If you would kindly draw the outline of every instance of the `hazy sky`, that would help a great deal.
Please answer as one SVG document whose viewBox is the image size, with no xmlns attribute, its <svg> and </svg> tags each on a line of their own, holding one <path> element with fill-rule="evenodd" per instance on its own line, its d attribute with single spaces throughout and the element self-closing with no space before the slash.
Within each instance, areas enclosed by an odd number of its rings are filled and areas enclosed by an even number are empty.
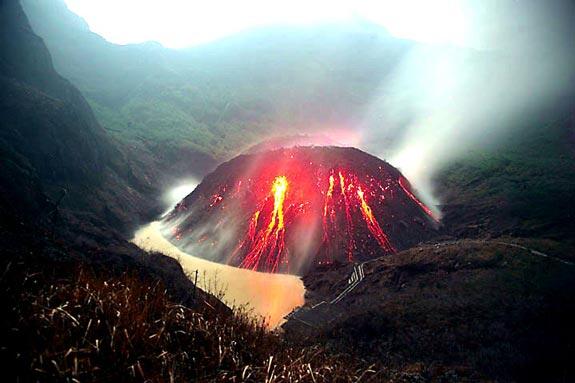
<svg viewBox="0 0 575 383">
<path fill-rule="evenodd" d="M 287 1 L 263 0 L 226 1 L 222 0 L 199 1 L 181 0 L 65 0 L 71 10 L 83 17 L 94 31 L 114 43 L 134 43 L 155 40 L 168 47 L 180 48 L 210 41 L 253 27 L 274 24 L 300 24 L 346 20 L 358 17 L 368 19 L 385 27 L 393 34 L 399 37 L 434 43 L 446 43 L 464 45 L 472 40 L 467 32 L 468 20 L 466 2 L 462 0 L 294 0 Z"/>
<path fill-rule="evenodd" d="M 395 36 L 434 44 L 416 44 L 389 76 L 384 85 L 370 101 L 361 126 L 349 129 L 361 136 L 370 151 L 389 160 L 402 171 L 423 194 L 425 202 L 434 204 L 432 178 L 446 164 L 487 142 L 495 142 L 521 120 L 525 112 L 544 105 L 571 88 L 575 65 L 574 37 L 575 11 L 570 0 L 294 0 L 287 1 L 261 0 L 226 1 L 158 0 L 65 0 L 71 9 L 87 21 L 92 30 L 114 43 L 134 43 L 155 40 L 168 47 L 185 47 L 211 41 L 253 27 L 277 24 L 299 24 L 366 19 L 383 26 Z M 402 138 L 391 151 L 383 153 L 376 152 L 393 132 L 400 133 Z M 461 45 L 476 49 L 460 49 Z"/>
</svg>

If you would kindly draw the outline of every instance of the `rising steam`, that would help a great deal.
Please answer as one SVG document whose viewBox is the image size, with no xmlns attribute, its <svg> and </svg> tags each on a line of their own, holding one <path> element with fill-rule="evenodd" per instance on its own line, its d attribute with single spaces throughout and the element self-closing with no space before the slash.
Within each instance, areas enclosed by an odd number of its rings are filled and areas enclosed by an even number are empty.
<svg viewBox="0 0 575 383">
<path fill-rule="evenodd" d="M 437 204 L 432 187 L 433 177 L 448 164 L 469 152 L 493 143 L 529 123 L 529 113 L 536 113 L 570 90 L 573 83 L 574 58 L 572 20 L 575 13 L 569 4 L 557 1 L 509 3 L 485 2 L 483 8 L 476 4 L 469 15 L 467 46 L 415 45 L 381 88 L 378 96 L 369 106 L 361 129 L 364 139 L 363 146 L 398 167 L 414 185 L 425 201 L 432 206 Z M 477 12 L 481 9 L 487 9 L 484 15 Z"/>
</svg>

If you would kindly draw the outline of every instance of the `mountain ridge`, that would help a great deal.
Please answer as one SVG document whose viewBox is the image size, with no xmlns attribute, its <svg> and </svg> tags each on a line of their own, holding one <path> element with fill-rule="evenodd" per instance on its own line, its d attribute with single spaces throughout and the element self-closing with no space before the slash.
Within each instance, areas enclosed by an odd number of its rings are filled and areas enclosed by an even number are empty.
<svg viewBox="0 0 575 383">
<path fill-rule="evenodd" d="M 121 46 L 105 42 L 103 38 L 89 37 L 85 31 L 62 28 L 58 21 L 71 17 L 70 12 L 61 12 L 57 18 L 45 15 L 42 7 L 50 7 L 51 2 L 25 0 L 24 4 L 33 26 L 43 37 L 54 55 L 58 70 L 77 85 L 90 102 L 103 126 L 122 140 L 129 142 L 145 142 L 153 153 L 166 153 L 173 149 L 206 154 L 220 161 L 228 159 L 263 138 L 300 129 L 313 131 L 329 125 L 340 125 L 359 123 L 366 101 L 377 88 L 369 78 L 384 78 L 414 43 L 393 38 L 374 25 L 341 28 L 331 25 L 316 27 L 268 27 L 246 31 L 211 43 L 177 51 L 164 48 L 150 50 L 138 44 Z M 57 31 L 49 25 L 55 25 L 61 30 Z"/>
</svg>

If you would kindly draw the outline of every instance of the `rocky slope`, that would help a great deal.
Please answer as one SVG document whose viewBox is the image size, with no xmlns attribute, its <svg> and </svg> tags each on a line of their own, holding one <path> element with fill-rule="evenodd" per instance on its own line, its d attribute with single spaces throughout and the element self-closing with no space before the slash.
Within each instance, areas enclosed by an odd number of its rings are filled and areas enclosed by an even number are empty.
<svg viewBox="0 0 575 383">
<path fill-rule="evenodd" d="M 156 167 L 153 159 L 116 143 L 98 124 L 88 104 L 78 90 L 54 71 L 50 55 L 43 43 L 32 31 L 18 2 L 5 0 L 1 3 L 0 16 L 0 50 L 2 57 L 0 64 L 0 147 L 3 165 L 1 172 L 2 184 L 1 198 L 3 208 L 26 210 L 30 213 L 41 214 L 38 209 L 49 212 L 57 203 L 61 207 L 92 213 L 104 219 L 108 224 L 127 231 L 135 226 L 139 221 L 149 217 L 158 208 L 155 199 L 158 185 L 151 181 L 157 179 Z"/>
<path fill-rule="evenodd" d="M 391 165 L 358 149 L 337 147 L 295 147 L 239 156 L 223 164 L 205 178 L 193 192 L 179 203 L 165 221 L 168 236 L 174 243 L 189 252 L 217 261 L 257 270 L 303 274 L 311 267 L 365 260 L 384 254 L 391 254 L 438 235 L 438 223 L 430 209 L 418 200 L 406 179 Z"/>
<path fill-rule="evenodd" d="M 157 191 L 151 181 L 157 179 L 152 160 L 116 143 L 98 124 L 90 108 L 78 90 L 54 71 L 49 54 L 41 39 L 32 32 L 17 0 L 2 0 L 0 4 L 0 151 L 2 165 L 0 169 L 0 209 L 1 221 L 0 240 L 4 255 L 0 259 L 3 269 L 8 270 L 14 265 L 44 264 L 93 265 L 114 272 L 134 272 L 162 280 L 175 299 L 189 300 L 193 285 L 184 274 L 179 264 L 170 258 L 157 254 L 146 254 L 125 240 L 123 234 L 129 233 L 140 220 L 148 219 L 157 212 L 158 206 L 154 201 Z"/>
<path fill-rule="evenodd" d="M 474 381 L 493 378 L 498 381 L 541 381 L 556 382 L 571 381 L 575 376 L 575 371 L 568 360 L 575 336 L 571 323 L 575 318 L 575 265 L 552 256 L 567 257 L 556 242 L 536 242 L 507 238 L 499 240 L 465 240 L 433 245 L 418 246 L 406 251 L 365 263 L 362 269 L 363 280 L 338 302 L 331 303 L 340 292 L 348 288 L 352 267 L 312 272 L 304 278 L 307 290 L 306 307 L 294 314 L 284 326 L 288 338 L 305 344 L 318 342 L 343 352 L 356 352 L 369 359 L 411 371 L 411 381 L 436 381 L 437 375 L 450 371 L 452 381 Z M 550 258 L 505 243 L 517 244 L 544 251 Z"/>
</svg>

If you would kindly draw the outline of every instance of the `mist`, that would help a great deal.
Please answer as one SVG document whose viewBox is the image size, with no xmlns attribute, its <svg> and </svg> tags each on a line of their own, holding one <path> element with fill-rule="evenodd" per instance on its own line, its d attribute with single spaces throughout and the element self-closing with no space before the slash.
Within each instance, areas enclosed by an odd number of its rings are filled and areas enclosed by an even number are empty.
<svg viewBox="0 0 575 383">
<path fill-rule="evenodd" d="M 218 63 L 228 63 L 233 70 L 229 76 L 235 81 L 223 85 L 225 97 L 210 99 L 217 109 L 229 104 L 238 110 L 229 112 L 230 120 L 217 120 L 218 129 L 193 128 L 197 118 L 176 121 L 186 139 L 196 136 L 215 142 L 223 137 L 217 130 L 226 130 L 226 146 L 200 144 L 221 160 L 226 160 L 264 139 L 283 134 L 323 134 L 344 145 L 361 147 L 400 168 L 429 206 L 441 204 L 434 189 L 434 180 L 445 167 L 469 153 L 496 144 L 506 135 L 517 134 L 531 112 L 536 113 L 572 88 L 575 63 L 573 45 L 574 6 L 567 0 L 538 1 L 534 0 L 445 0 L 427 1 L 409 0 L 316 2 L 312 5 L 299 1 L 288 3 L 249 1 L 223 16 L 218 3 L 199 6 L 176 0 L 169 2 L 169 6 L 155 2 L 143 5 L 135 2 L 92 2 L 81 0 L 67 0 L 69 7 L 85 18 L 93 30 L 112 42 L 131 43 L 154 40 L 167 47 L 188 48 L 190 52 L 214 54 L 246 42 L 242 38 L 255 38 L 256 45 L 242 45 L 241 55 L 223 55 Z M 227 129 L 248 115 L 259 116 L 241 126 L 241 133 Z M 158 107 L 156 103 L 149 107 L 167 120 L 175 115 Z M 273 30 L 260 27 L 294 26 L 271 33 L 268 40 L 261 36 Z M 314 42 L 309 47 L 296 38 L 299 32 Z M 321 34 L 309 26 L 328 25 L 329 33 Z M 200 89 L 197 98 L 205 101 L 211 89 Z M 274 69 L 274 81 L 258 76 Z M 122 21 L 128 17 L 133 21 L 128 29 Z M 288 49 L 269 49 L 270 40 L 275 45 Z M 111 12 L 126 16 L 110 20 Z M 295 57 L 294 65 L 283 67 L 281 63 L 290 62 Z M 188 65 L 195 67 L 202 64 L 200 60 Z M 349 36 L 362 36 L 355 40 L 348 40 Z M 353 50 L 363 45 L 371 49 Z M 338 35 L 339 30 L 354 33 Z M 298 47 L 289 50 L 294 40 Z M 245 84 L 236 80 L 250 78 Z M 215 72 L 223 83 L 221 72 Z M 156 125 L 152 131 L 162 130 Z M 233 62 L 240 57 L 241 64 Z"/>
<path fill-rule="evenodd" d="M 162 195 L 162 200 L 164 207 L 164 215 L 168 213 L 184 198 L 194 190 L 200 181 L 194 178 L 187 178 L 180 180 L 172 185 L 166 187 L 164 192 Z"/>
<path fill-rule="evenodd" d="M 465 46 L 430 44 L 416 44 L 395 69 L 366 110 L 364 119 L 359 129 L 363 138 L 362 147 L 387 160 L 402 171 L 418 190 L 421 197 L 439 213 L 437 205 L 441 203 L 436 196 L 433 182 L 438 173 L 452 162 L 462 158 L 470 152 L 494 145 L 506 135 L 518 134 L 530 113 L 535 114 L 572 89 L 575 64 L 573 44 L 573 8 L 565 2 L 485 2 L 482 8 L 478 2 L 468 2 L 470 11 L 467 28 L 469 35 Z"/>
</svg>

